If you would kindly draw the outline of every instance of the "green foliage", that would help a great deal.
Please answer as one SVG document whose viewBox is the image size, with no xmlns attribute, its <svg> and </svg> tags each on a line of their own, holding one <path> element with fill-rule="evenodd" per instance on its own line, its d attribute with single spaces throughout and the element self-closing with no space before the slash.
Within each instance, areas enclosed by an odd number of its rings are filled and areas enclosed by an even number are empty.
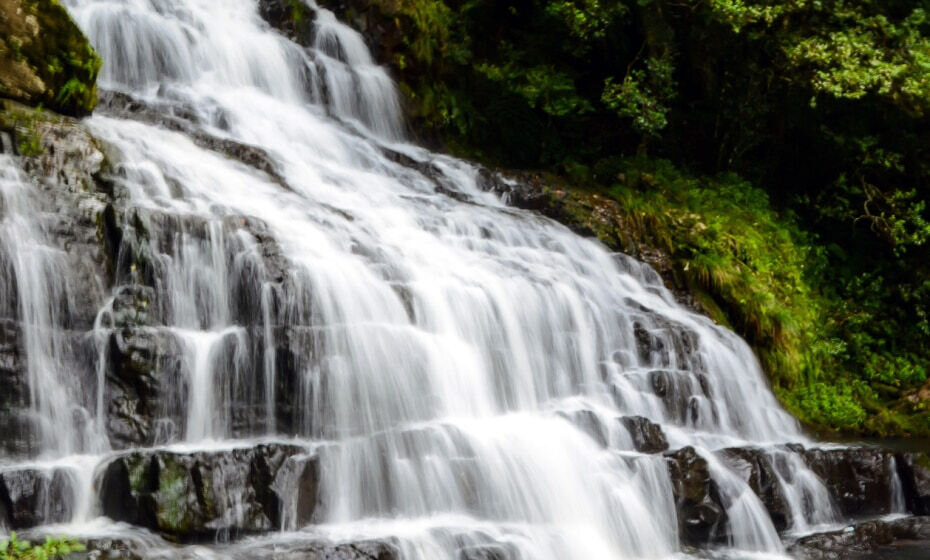
<svg viewBox="0 0 930 560">
<path fill-rule="evenodd" d="M 601 100 L 621 117 L 631 119 L 634 130 L 649 136 L 658 137 L 667 124 L 667 115 L 670 110 L 670 102 L 676 97 L 676 86 L 673 75 L 674 69 L 669 60 L 650 57 L 646 60 L 645 68 L 633 70 L 618 85 L 610 77 L 606 79 Z"/>
<path fill-rule="evenodd" d="M 579 96 L 571 77 L 551 66 L 540 66 L 528 68 L 516 68 L 509 65 L 504 67 L 482 63 L 476 69 L 493 82 L 499 83 L 509 91 L 523 98 L 532 109 L 541 109 L 545 114 L 557 117 L 583 114 L 592 110 L 591 104 L 585 99 Z"/>
<path fill-rule="evenodd" d="M 7 540 L 0 540 L 0 559 L 5 560 L 51 560 L 63 558 L 74 552 L 83 551 L 84 545 L 70 539 L 49 537 L 41 544 L 32 544 L 26 541 L 19 540 L 16 533 L 12 532 Z"/>
<path fill-rule="evenodd" d="M 578 41 L 578 45 L 575 49 L 575 54 L 583 54 L 591 48 L 591 41 L 604 39 L 611 24 L 619 18 L 627 14 L 629 10 L 623 3 L 614 1 L 584 0 L 577 1 L 567 0 L 548 2 L 545 8 L 547 14 L 562 20 L 572 37 Z"/>
<path fill-rule="evenodd" d="M 802 417 L 809 419 L 815 419 L 819 422 L 840 430 L 860 427 L 866 418 L 866 412 L 850 386 L 819 382 L 815 382 L 799 389 L 796 394 L 791 394 L 789 403 L 794 404 Z"/>
</svg>

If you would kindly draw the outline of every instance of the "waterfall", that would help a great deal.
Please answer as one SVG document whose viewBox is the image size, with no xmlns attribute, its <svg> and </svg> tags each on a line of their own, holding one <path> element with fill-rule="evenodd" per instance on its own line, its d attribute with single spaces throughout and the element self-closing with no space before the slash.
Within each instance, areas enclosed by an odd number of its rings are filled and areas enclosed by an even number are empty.
<svg viewBox="0 0 930 560">
<path fill-rule="evenodd" d="M 705 460 L 729 514 L 729 547 L 780 554 L 783 544 L 761 501 L 719 455 L 724 448 L 807 442 L 796 421 L 778 405 L 750 348 L 741 338 L 679 305 L 652 269 L 533 213 L 516 210 L 484 188 L 474 165 L 406 143 L 399 96 L 385 69 L 375 64 L 360 35 L 314 4 L 315 36 L 305 49 L 269 28 L 253 0 L 65 0 L 67 7 L 105 60 L 99 83 L 105 102 L 84 124 L 105 147 L 121 233 L 115 287 L 90 327 L 95 358 L 90 376 L 76 370 L 54 334 L 66 331 L 69 272 L 42 231 L 42 216 L 13 157 L 0 161 L 3 206 L 2 269 L 17 298 L 0 300 L 21 318 L 29 367 L 30 402 L 42 428 L 42 456 L 69 464 L 110 457 L 114 430 L 106 421 L 113 349 L 138 343 L 157 371 L 145 382 L 152 393 L 152 426 L 131 426 L 141 434 L 129 447 L 196 451 L 278 440 L 297 442 L 318 454 L 322 488 L 312 522 L 301 520 L 296 502 L 285 502 L 279 542 L 304 534 L 334 540 L 392 537 L 406 558 L 458 558 L 456 550 L 493 544 L 528 559 L 654 558 L 680 553 L 674 491 L 664 456 L 637 448 L 638 428 L 654 425 L 673 450 L 692 445 Z M 826 488 L 791 449 L 771 447 L 796 532 L 837 521 Z M 85 522 L 100 513 L 84 473 L 79 508 L 67 519 Z M 294 476 L 281 478 L 284 495 L 297 496 Z"/>
</svg>

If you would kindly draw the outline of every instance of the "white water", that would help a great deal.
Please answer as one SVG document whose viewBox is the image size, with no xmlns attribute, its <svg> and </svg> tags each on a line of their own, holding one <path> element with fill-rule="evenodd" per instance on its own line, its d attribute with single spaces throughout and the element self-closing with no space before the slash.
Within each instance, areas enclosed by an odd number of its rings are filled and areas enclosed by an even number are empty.
<svg viewBox="0 0 930 560">
<path fill-rule="evenodd" d="M 535 215 L 514 210 L 479 188 L 474 167 L 405 143 L 398 96 L 385 71 L 374 64 L 360 36 L 320 10 L 315 48 L 305 51 L 266 27 L 251 0 L 68 0 L 68 8 L 105 59 L 100 87 L 130 94 L 168 112 L 193 116 L 191 126 L 213 136 L 264 149 L 287 185 L 222 154 L 202 148 L 190 136 L 140 121 L 98 113 L 85 123 L 106 145 L 117 170 L 114 187 L 152 234 L 129 241 L 151 256 L 163 325 L 153 329 L 176 339 L 183 357 L 180 377 L 171 381 L 179 397 L 164 410 L 164 434 L 155 439 L 199 450 L 238 437 L 278 434 L 326 444 L 319 524 L 307 530 L 333 538 L 398 536 L 407 558 L 453 558 L 460 539 L 506 543 L 530 559 L 655 558 L 674 554 L 680 549 L 672 493 L 663 457 L 637 453 L 618 417 L 640 414 L 663 426 L 673 448 L 694 445 L 707 459 L 730 510 L 733 547 L 779 554 L 782 545 L 758 498 L 710 450 L 731 446 L 805 440 L 795 421 L 778 406 L 749 347 L 737 337 L 679 306 L 652 270 Z M 46 245 L 15 163 L 7 157 L 0 165 L 4 202 L 4 240 L 17 280 L 36 415 L 45 422 L 43 450 L 68 464 L 87 464 L 74 453 L 106 453 L 101 387 L 77 387 L 53 340 L 38 333 L 60 325 L 57 302 L 67 300 L 66 271 L 56 269 L 55 250 Z M 834 519 L 823 485 L 795 458 L 787 460 L 792 477 L 781 481 L 792 505 L 793 527 L 799 531 Z M 298 419 L 291 433 L 276 429 L 278 327 L 289 328 L 288 350 L 296 355 Z M 259 232 L 270 238 L 287 263 L 285 279 L 274 279 L 261 260 Z M 384 156 L 385 147 L 438 170 L 441 184 L 461 196 L 440 194 L 433 180 Z M 606 447 L 570 419 L 587 410 L 605 435 Z M 84 490 L 74 523 L 93 517 L 93 493 Z M 242 401 L 259 410 L 238 427 L 233 409 Z M 239 285 L 255 287 L 256 304 L 244 310 Z M 94 333 L 100 347 L 114 327 L 100 318 Z M 90 417 L 79 434 L 70 426 L 74 409 Z M 285 515 L 285 531 L 298 531 L 293 515 Z"/>
</svg>

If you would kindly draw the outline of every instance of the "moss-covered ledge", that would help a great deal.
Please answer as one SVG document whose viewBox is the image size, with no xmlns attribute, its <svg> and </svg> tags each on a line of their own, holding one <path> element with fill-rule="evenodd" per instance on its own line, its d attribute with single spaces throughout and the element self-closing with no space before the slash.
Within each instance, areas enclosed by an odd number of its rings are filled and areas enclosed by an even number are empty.
<svg viewBox="0 0 930 560">
<path fill-rule="evenodd" d="M 81 116 L 90 113 L 97 103 L 96 79 L 101 66 L 101 60 L 63 6 L 56 0 L 0 0 L 0 96 L 35 106 L 39 105 L 66 115 Z"/>
</svg>

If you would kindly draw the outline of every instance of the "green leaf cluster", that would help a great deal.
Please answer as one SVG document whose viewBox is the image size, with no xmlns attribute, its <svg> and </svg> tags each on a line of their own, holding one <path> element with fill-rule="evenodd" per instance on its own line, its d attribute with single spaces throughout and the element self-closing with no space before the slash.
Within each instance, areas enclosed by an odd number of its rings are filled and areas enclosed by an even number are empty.
<svg viewBox="0 0 930 560">
<path fill-rule="evenodd" d="M 83 545 L 71 539 L 47 537 L 43 543 L 37 544 L 19 540 L 16 532 L 12 532 L 8 538 L 0 541 L 0 560 L 52 560 L 64 558 L 72 553 L 85 550 Z"/>
</svg>

